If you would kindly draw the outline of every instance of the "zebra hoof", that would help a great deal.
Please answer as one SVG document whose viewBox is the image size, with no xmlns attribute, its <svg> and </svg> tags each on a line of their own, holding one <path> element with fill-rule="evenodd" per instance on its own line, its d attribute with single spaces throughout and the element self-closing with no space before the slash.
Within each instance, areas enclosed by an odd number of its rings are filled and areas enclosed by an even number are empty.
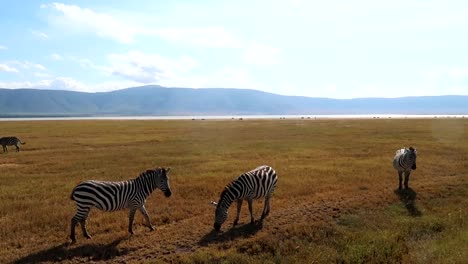
<svg viewBox="0 0 468 264">
<path fill-rule="evenodd" d="M 261 221 L 258 221 L 257 226 L 258 229 L 262 229 L 263 227 L 263 220 L 259 220 Z"/>
<path fill-rule="evenodd" d="M 154 231 L 155 229 L 153 226 L 149 226 L 150 231 Z"/>
<path fill-rule="evenodd" d="M 89 235 L 85 235 L 86 240 L 87 239 L 91 239 L 92 237 Z"/>
<path fill-rule="evenodd" d="M 238 224 L 238 220 L 237 220 L 233 222 L 233 226 L 239 225 Z"/>
</svg>

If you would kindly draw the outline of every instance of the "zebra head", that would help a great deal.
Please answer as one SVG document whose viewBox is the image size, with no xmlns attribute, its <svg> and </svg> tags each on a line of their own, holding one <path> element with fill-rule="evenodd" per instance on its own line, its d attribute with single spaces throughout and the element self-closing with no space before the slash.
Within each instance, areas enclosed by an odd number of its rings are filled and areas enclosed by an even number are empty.
<svg viewBox="0 0 468 264">
<path fill-rule="evenodd" d="M 225 189 L 221 194 L 221 195 L 220 199 L 218 203 L 211 201 L 211 204 L 216 207 L 215 212 L 215 217 L 214 228 L 217 232 L 218 231 L 220 230 L 221 226 L 226 220 L 228 216 L 228 208 L 230 203 L 227 200 L 227 194 Z"/>
<path fill-rule="evenodd" d="M 413 164 L 411 168 L 412 170 L 416 170 L 416 166 L 417 150 L 415 148 L 411 147 L 408 150 L 408 151 L 406 155 L 408 155 L 408 159 L 413 161 Z"/>
<path fill-rule="evenodd" d="M 218 204 L 215 211 L 215 217 L 214 228 L 216 231 L 220 231 L 221 226 L 226 220 L 228 216 L 228 212 L 227 208 L 223 207 Z"/>
<path fill-rule="evenodd" d="M 157 186 L 163 192 L 166 197 L 170 197 L 172 193 L 170 187 L 168 174 L 171 168 L 169 167 L 167 168 L 158 168 L 157 170 L 159 173 L 159 177 L 157 177 L 156 187 Z"/>
</svg>

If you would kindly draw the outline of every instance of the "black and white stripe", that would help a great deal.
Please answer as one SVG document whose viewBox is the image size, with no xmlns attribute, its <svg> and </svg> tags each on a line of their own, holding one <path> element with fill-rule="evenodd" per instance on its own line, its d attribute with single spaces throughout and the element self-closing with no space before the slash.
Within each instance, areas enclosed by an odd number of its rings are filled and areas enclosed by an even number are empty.
<svg viewBox="0 0 468 264">
<path fill-rule="evenodd" d="M 128 231 L 133 234 L 132 227 L 135 213 L 137 209 L 143 214 L 150 230 L 154 230 L 145 207 L 145 201 L 153 191 L 157 188 L 161 189 L 167 197 L 171 196 L 171 192 L 168 175 L 170 168 L 159 168 L 152 170 L 148 170 L 140 174 L 137 178 L 126 181 L 116 182 L 91 180 L 80 183 L 74 188 L 71 194 L 71 199 L 75 201 L 77 206 L 77 211 L 71 221 L 71 232 L 70 237 L 73 243 L 76 241 L 75 236 L 75 227 L 77 223 L 80 223 L 83 233 L 86 238 L 91 238 L 86 229 L 86 220 L 91 209 L 93 207 L 106 211 L 114 211 L 127 208 L 130 209 Z"/>
<path fill-rule="evenodd" d="M 218 231 L 220 230 L 221 226 L 227 218 L 228 213 L 228 209 L 232 203 L 232 202 L 237 201 L 237 214 L 234 225 L 238 223 L 241 207 L 244 199 L 247 200 L 251 217 L 251 223 L 254 223 L 253 211 L 252 204 L 254 199 L 265 198 L 265 202 L 263 212 L 260 221 L 262 221 L 269 214 L 270 208 L 270 199 L 276 186 L 278 180 L 277 175 L 274 169 L 265 165 L 243 174 L 226 186 L 221 195 L 218 203 L 212 202 L 216 207 L 214 228 Z"/>
<path fill-rule="evenodd" d="M 399 179 L 399 189 L 402 189 L 402 175 L 405 174 L 404 185 L 407 190 L 408 186 L 408 183 L 411 172 L 411 170 L 416 170 L 416 166 L 417 150 L 412 147 L 408 148 L 405 148 L 397 150 L 394 158 L 393 163 L 394 168 L 398 171 Z"/>
<path fill-rule="evenodd" d="M 7 146 L 15 146 L 18 153 L 20 150 L 20 144 L 25 144 L 25 142 L 21 142 L 21 140 L 16 137 L 1 137 L 0 140 L 0 145 L 2 145 L 3 149 L 4 152 L 8 152 Z"/>
</svg>

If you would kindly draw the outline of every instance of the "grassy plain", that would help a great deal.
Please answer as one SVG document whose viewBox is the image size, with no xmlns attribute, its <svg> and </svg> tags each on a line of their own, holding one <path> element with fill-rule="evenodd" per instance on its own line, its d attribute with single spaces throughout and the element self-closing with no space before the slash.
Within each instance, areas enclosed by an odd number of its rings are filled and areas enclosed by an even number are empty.
<svg viewBox="0 0 468 264">
<path fill-rule="evenodd" d="M 10 147 L 9 154 L 0 154 L 0 263 L 62 262 L 66 263 L 99 262 L 151 263 L 158 262 L 191 263 L 463 263 L 468 259 L 468 119 L 395 120 L 391 119 L 351 120 L 286 120 L 106 121 L 38 121 L 0 122 L 0 136 L 16 135 L 27 143 L 18 154 Z M 92 210 L 87 227 L 94 239 L 86 240 L 77 227 L 77 244 L 68 246 L 69 224 L 76 205 L 68 198 L 72 189 L 80 181 L 91 179 L 118 181 L 136 177 L 141 171 L 158 166 L 171 166 L 172 197 L 166 199 L 159 190 L 151 195 L 146 206 L 156 230 L 150 233 L 143 225 L 145 219 L 137 212 L 135 236 L 127 238 L 127 211 L 109 213 Z M 266 163 L 275 168 L 279 176 L 278 187 L 271 201 L 272 210 L 262 228 L 249 226 L 247 205 L 242 208 L 240 226 L 230 228 L 235 212 L 234 205 L 220 235 L 212 232 L 214 212 L 209 200 L 217 200 L 220 192 L 227 183 L 241 173 Z M 411 175 L 409 191 L 397 192 L 397 172 L 391 167 L 395 150 L 405 146 L 418 147 L 418 169 Z M 260 217 L 263 200 L 254 203 L 255 217 Z"/>
</svg>

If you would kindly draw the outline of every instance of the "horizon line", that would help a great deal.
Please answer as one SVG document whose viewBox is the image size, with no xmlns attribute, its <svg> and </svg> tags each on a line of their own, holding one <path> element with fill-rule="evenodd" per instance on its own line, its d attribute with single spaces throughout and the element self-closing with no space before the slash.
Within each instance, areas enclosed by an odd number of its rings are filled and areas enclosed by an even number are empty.
<svg viewBox="0 0 468 264">
<path fill-rule="evenodd" d="M 428 97 L 446 97 L 451 96 L 464 97 L 468 97 L 468 95 L 458 94 L 431 95 L 413 95 L 394 97 L 378 97 L 374 96 L 370 97 L 361 97 L 343 98 L 323 97 L 319 97 L 300 95 L 288 95 L 270 92 L 265 91 L 251 88 L 239 88 L 217 87 L 168 87 L 155 84 L 150 84 L 148 85 L 144 85 L 131 87 L 121 88 L 113 90 L 105 91 L 100 92 L 100 91 L 95 92 L 91 91 L 82 91 L 61 89 L 41 88 L 42 87 L 32 88 L 8 88 L 0 87 L 0 89 L 7 90 L 31 90 L 50 91 L 54 91 L 71 92 L 93 94 L 104 93 L 108 93 L 126 90 L 130 89 L 147 88 L 175 89 L 205 90 L 213 89 L 224 90 L 244 90 L 253 91 L 282 96 L 291 97 L 318 98 L 316 99 L 346 100 L 369 99 L 396 99 L 405 98 Z"/>
</svg>

